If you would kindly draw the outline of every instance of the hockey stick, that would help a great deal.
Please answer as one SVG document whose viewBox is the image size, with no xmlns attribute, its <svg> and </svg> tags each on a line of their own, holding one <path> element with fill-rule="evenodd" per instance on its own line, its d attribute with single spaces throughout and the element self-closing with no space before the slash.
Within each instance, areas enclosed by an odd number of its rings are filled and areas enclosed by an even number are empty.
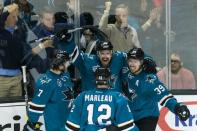
<svg viewBox="0 0 197 131">
<path fill-rule="evenodd" d="M 26 112 L 27 117 L 28 115 L 28 97 L 27 84 L 26 70 L 26 66 L 22 66 L 22 71 L 23 79 L 23 83 L 25 94 L 24 96 L 25 100 Z"/>
</svg>

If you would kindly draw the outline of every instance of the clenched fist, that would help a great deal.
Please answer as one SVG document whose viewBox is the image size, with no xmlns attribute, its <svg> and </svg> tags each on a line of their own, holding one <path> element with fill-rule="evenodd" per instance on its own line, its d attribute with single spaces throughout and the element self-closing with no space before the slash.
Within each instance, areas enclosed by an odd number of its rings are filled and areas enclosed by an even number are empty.
<svg viewBox="0 0 197 131">
<path fill-rule="evenodd" d="M 106 1 L 108 2 L 105 2 L 105 7 L 107 11 L 111 11 L 110 10 L 112 3 L 110 1 Z"/>
</svg>

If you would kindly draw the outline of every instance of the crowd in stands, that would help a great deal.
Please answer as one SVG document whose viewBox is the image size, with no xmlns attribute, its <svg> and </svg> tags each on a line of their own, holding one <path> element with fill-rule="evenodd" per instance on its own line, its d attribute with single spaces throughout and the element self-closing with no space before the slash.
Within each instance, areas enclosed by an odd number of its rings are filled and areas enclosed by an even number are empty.
<svg viewBox="0 0 197 131">
<path fill-rule="evenodd" d="M 56 12 L 51 8 L 47 6 L 43 6 L 43 8 L 37 15 L 34 11 L 34 6 L 27 0 L 15 0 L 14 2 L 10 0 L 5 0 L 4 4 L 1 8 L 0 25 L 1 23 L 0 34 L 0 97 L 20 96 L 23 94 L 22 89 L 22 81 L 21 66 L 26 64 L 28 71 L 27 71 L 29 83 L 28 84 L 31 94 L 33 93 L 33 89 L 38 78 L 49 69 L 50 63 L 54 56 L 54 51 L 57 49 L 64 49 L 65 47 L 54 40 L 53 36 L 58 34 L 57 27 L 64 27 L 60 25 L 64 22 L 64 26 L 68 29 L 74 29 L 74 15 L 70 15 L 70 12 Z M 156 0 L 153 1 L 143 0 L 139 3 L 139 12 L 144 15 L 144 18 L 135 19 L 135 13 L 130 13 L 131 9 L 125 4 L 121 3 L 112 10 L 113 2 L 105 2 L 103 11 L 98 25 L 95 25 L 95 17 L 89 12 L 84 12 L 80 14 L 80 27 L 88 26 L 91 26 L 80 30 L 80 39 L 78 45 L 83 52 L 89 55 L 97 55 L 96 45 L 100 39 L 108 39 L 113 45 L 115 51 L 121 51 L 126 52 L 135 47 L 141 47 L 151 55 L 150 50 L 153 51 L 151 45 L 155 46 L 158 41 L 149 41 L 155 36 L 150 36 L 152 31 L 155 29 L 161 29 L 161 17 L 163 9 L 163 0 Z M 171 65 L 172 89 L 195 89 L 195 78 L 192 72 L 182 67 L 182 63 L 179 55 L 173 54 L 171 57 Z M 166 74 L 167 66 L 157 73 L 161 81 L 167 84 L 166 81 Z M 77 74 L 75 69 L 71 66 L 70 72 L 73 79 L 79 87 L 78 81 L 75 78 Z M 67 4 L 69 11 L 74 12 L 75 10 L 73 1 L 70 0 Z M 39 41 L 28 41 L 30 33 L 29 32 L 33 33 L 34 37 Z M 31 18 L 39 16 L 39 17 L 36 21 Z M 176 58 L 175 61 L 172 57 Z M 152 5 L 150 9 L 149 5 Z"/>
</svg>

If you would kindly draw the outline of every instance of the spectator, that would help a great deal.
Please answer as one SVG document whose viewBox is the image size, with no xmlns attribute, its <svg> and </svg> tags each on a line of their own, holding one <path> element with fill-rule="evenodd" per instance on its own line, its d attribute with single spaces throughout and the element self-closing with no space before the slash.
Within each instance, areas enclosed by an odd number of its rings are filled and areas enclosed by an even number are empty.
<svg viewBox="0 0 197 131">
<path fill-rule="evenodd" d="M 55 18 L 53 10 L 52 10 L 48 7 L 44 7 L 43 10 L 40 15 L 40 24 L 39 24 L 35 27 L 33 28 L 33 32 L 35 33 L 38 38 L 45 37 L 51 35 L 53 35 L 54 31 L 54 28 Z"/>
<path fill-rule="evenodd" d="M 94 25 L 94 19 L 91 13 L 89 12 L 84 12 L 80 14 L 80 26 L 90 25 Z"/>
<path fill-rule="evenodd" d="M 32 29 L 32 30 L 37 37 L 37 38 L 41 38 L 51 36 L 49 35 L 54 35 L 54 28 L 55 18 L 53 10 L 52 10 L 48 7 L 44 7 L 40 15 L 40 23 Z M 53 47 L 48 47 L 50 48 L 46 48 L 46 50 L 43 50 L 43 51 L 39 53 L 39 56 L 43 59 L 48 59 L 50 61 L 52 59 L 53 55 L 54 49 Z M 31 74 L 35 80 L 35 82 L 40 75 L 39 73 L 45 73 L 48 68 L 49 68 L 49 64 L 47 65 L 43 65 L 43 69 L 41 66 L 40 69 L 34 70 L 34 69 L 30 71 L 31 73 Z M 36 64 L 36 60 L 37 62 L 38 63 L 40 62 L 37 60 L 36 59 L 35 62 Z M 49 41 L 53 44 L 52 40 Z M 37 43 L 34 44 L 37 46 Z M 39 60 L 41 61 L 43 60 Z"/>
<path fill-rule="evenodd" d="M 18 4 L 19 8 L 19 13 L 20 17 L 24 23 L 25 22 L 30 28 L 33 26 L 34 26 L 35 21 L 34 24 L 32 20 L 31 22 L 31 16 L 35 14 L 33 11 L 33 7 L 34 8 L 32 4 L 27 0 L 13 0 L 15 1 L 11 0 L 4 0 L 4 6 L 11 4 L 14 2 L 14 3 Z"/>
<path fill-rule="evenodd" d="M 193 74 L 190 70 L 185 68 L 184 66 L 183 68 L 183 62 L 182 62 L 179 54 L 173 53 L 171 55 L 171 85 L 172 90 L 173 89 L 196 89 L 195 79 Z M 166 81 L 166 77 L 167 67 L 164 67 L 164 68 L 157 73 L 157 74 L 159 78 L 163 83 L 167 84 Z"/>
<path fill-rule="evenodd" d="M 66 12 L 56 12 L 54 16 L 55 18 L 55 24 L 58 23 L 68 23 L 68 16 Z"/>
<path fill-rule="evenodd" d="M 126 5 L 122 4 L 118 5 L 115 10 L 116 23 L 114 24 L 108 24 L 108 19 L 109 13 L 111 6 L 111 2 L 105 2 L 105 6 L 106 8 L 102 17 L 99 24 L 99 28 L 104 32 L 105 32 L 109 39 L 112 43 L 115 51 L 128 51 L 128 49 L 132 49 L 134 47 L 141 47 L 139 42 L 136 30 L 131 26 L 128 23 L 128 8 Z"/>
<path fill-rule="evenodd" d="M 50 46 L 47 42 L 44 42 L 38 46 L 32 49 L 26 44 L 24 40 L 21 36 L 23 32 L 21 32 L 20 27 L 17 26 L 18 18 L 18 5 L 16 4 L 12 4 L 5 7 L 3 13 L 0 15 L 4 17 L 0 20 L 3 26 L 0 30 L 1 30 L 0 41 L 0 91 L 0 97 L 22 96 L 21 80 L 22 78 L 20 67 L 23 65 L 22 61 L 25 61 L 33 58 L 37 53 L 41 51 L 41 47 L 44 48 Z"/>
</svg>

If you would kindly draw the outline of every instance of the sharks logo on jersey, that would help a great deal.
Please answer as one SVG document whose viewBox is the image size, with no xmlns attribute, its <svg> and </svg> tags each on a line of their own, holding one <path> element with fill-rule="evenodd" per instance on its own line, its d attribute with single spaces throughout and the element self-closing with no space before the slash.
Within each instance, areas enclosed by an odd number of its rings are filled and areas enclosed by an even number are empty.
<svg viewBox="0 0 197 131">
<path fill-rule="evenodd" d="M 74 98 L 74 93 L 72 89 L 68 87 L 69 88 L 63 91 L 62 92 L 64 96 L 64 97 L 63 101 L 70 100 Z"/>
<path fill-rule="evenodd" d="M 49 83 L 49 82 L 53 80 L 48 77 L 46 76 L 48 75 L 44 75 L 40 80 L 42 85 L 45 84 Z"/>
<path fill-rule="evenodd" d="M 154 83 L 157 78 L 155 75 L 147 75 L 146 81 L 152 84 L 154 84 Z"/>
</svg>

